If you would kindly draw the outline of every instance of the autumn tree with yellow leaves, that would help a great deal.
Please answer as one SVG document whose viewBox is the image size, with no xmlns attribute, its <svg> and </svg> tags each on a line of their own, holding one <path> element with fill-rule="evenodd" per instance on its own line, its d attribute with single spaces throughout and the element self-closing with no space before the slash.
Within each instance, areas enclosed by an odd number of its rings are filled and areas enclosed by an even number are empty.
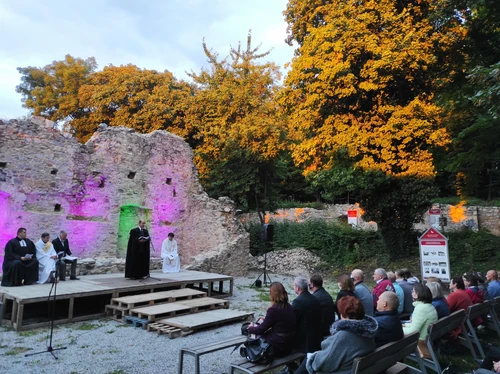
<svg viewBox="0 0 500 374">
<path fill-rule="evenodd" d="M 177 80 L 169 71 L 159 72 L 155 70 L 141 69 L 134 65 L 117 66 L 109 65 L 101 71 L 96 71 L 97 65 L 95 59 L 91 57 L 85 60 L 67 55 L 63 61 L 56 61 L 42 68 L 30 67 L 18 69 L 22 76 L 22 81 L 17 90 L 23 97 L 24 106 L 34 114 L 44 116 L 54 121 L 64 123 L 65 128 L 71 132 L 81 141 L 87 141 L 101 122 L 111 126 L 128 126 L 141 133 L 146 133 L 155 130 L 167 130 L 183 137 L 188 140 L 193 136 L 193 129 L 183 121 L 186 101 L 193 93 L 193 89 L 188 83 Z"/>
<path fill-rule="evenodd" d="M 343 180 L 338 174 L 355 174 L 351 188 L 358 193 L 366 218 L 376 220 L 395 256 L 404 255 L 407 245 L 399 240 L 402 230 L 409 234 L 413 222 L 417 221 L 430 202 L 434 172 L 433 149 L 445 147 L 450 143 L 449 135 L 442 125 L 441 110 L 433 101 L 434 91 L 440 79 L 445 79 L 449 73 L 438 56 L 446 54 L 463 35 L 459 25 L 441 30 L 428 17 L 440 1 L 406 1 L 384 0 L 352 1 L 290 0 L 284 15 L 288 22 L 289 43 L 296 42 L 298 47 L 279 102 L 289 116 L 289 136 L 293 143 L 291 149 L 294 161 L 312 177 L 326 173 L 328 179 L 340 182 L 329 187 L 342 186 Z M 390 195 L 392 199 L 381 199 Z"/>
<path fill-rule="evenodd" d="M 284 120 L 280 116 L 274 97 L 277 89 L 280 76 L 278 67 L 273 63 L 260 61 L 268 56 L 269 52 L 259 53 L 259 47 L 253 47 L 250 33 L 245 48 L 240 45 L 236 48 L 231 48 L 227 57 L 221 59 L 217 53 L 210 50 L 204 41 L 203 48 L 210 64 L 208 69 L 202 69 L 200 73 L 191 72 L 190 76 L 196 85 L 197 91 L 189 103 L 186 113 L 186 121 L 196 129 L 196 138 L 195 161 L 198 167 L 201 181 L 209 193 L 214 196 L 231 196 L 241 207 L 257 210 L 261 215 L 261 220 L 265 211 L 273 208 L 275 201 L 277 170 L 276 160 L 284 148 L 283 135 Z"/>
</svg>

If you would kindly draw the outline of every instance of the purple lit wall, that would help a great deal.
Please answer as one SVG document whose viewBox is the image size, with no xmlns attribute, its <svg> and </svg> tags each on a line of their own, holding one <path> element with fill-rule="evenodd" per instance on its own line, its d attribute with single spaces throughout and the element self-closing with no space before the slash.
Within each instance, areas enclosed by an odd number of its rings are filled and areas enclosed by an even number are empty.
<svg viewBox="0 0 500 374">
<path fill-rule="evenodd" d="M 16 235 L 17 227 L 26 227 L 30 239 L 36 242 L 42 232 L 49 232 L 54 239 L 61 229 L 67 231 L 72 253 L 81 258 L 113 258 L 125 256 L 128 233 L 141 217 L 147 221 L 156 256 L 160 255 L 161 245 L 169 232 L 174 232 L 179 243 L 182 261 L 184 265 L 200 254 L 236 244 L 240 237 L 246 240 L 247 236 L 231 217 L 231 208 L 209 198 L 200 186 L 192 160 L 193 154 L 187 143 L 177 136 L 163 131 L 156 131 L 150 134 L 138 134 L 129 129 L 120 127 L 100 128 L 86 144 L 80 144 L 70 135 L 54 129 L 52 123 L 38 117 L 27 120 L 0 121 L 0 183 L 0 261 L 2 261 L 5 243 Z M 246 252 L 241 257 L 248 257 Z"/>
</svg>

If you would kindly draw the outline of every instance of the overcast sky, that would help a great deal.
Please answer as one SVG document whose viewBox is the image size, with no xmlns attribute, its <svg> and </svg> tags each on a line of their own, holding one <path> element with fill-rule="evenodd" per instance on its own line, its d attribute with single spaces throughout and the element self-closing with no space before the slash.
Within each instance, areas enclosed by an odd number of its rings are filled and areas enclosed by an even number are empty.
<svg viewBox="0 0 500 374">
<path fill-rule="evenodd" d="M 226 56 L 231 46 L 237 46 L 238 42 L 246 43 L 247 32 L 251 28 L 254 45 L 262 43 L 262 51 L 273 49 L 268 59 L 282 66 L 292 58 L 293 48 L 285 44 L 286 26 L 282 13 L 288 0 L 85 0 L 0 0 L 0 118 L 13 118 L 27 114 L 26 109 L 22 108 L 21 97 L 14 89 L 20 82 L 20 75 L 15 68 L 30 66 L 42 67 L 56 60 L 62 60 L 66 54 L 82 58 L 95 57 L 100 69 L 109 64 L 118 65 L 131 63 L 143 68 L 172 71 L 177 78 L 186 79 L 185 71 L 198 71 L 207 64 L 202 48 L 202 38 L 206 38 L 207 45 L 222 56 Z"/>
</svg>

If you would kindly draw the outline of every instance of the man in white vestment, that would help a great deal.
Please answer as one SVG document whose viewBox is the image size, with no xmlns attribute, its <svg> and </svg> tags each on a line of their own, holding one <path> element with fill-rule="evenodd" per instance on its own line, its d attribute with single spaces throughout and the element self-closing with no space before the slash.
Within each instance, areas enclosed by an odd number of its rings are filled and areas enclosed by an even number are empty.
<svg viewBox="0 0 500 374">
<path fill-rule="evenodd" d="M 180 270 L 180 259 L 179 259 L 177 243 L 174 239 L 174 234 L 169 232 L 167 239 L 164 240 L 162 244 L 161 256 L 163 260 L 163 265 L 162 270 L 164 273 L 179 272 Z"/>
<path fill-rule="evenodd" d="M 35 244 L 37 254 L 36 255 L 39 262 L 39 278 L 37 283 L 46 283 L 52 281 L 54 272 L 51 277 L 51 272 L 55 271 L 58 257 L 53 245 L 50 240 L 50 235 L 47 233 L 43 233 L 40 240 Z"/>
</svg>

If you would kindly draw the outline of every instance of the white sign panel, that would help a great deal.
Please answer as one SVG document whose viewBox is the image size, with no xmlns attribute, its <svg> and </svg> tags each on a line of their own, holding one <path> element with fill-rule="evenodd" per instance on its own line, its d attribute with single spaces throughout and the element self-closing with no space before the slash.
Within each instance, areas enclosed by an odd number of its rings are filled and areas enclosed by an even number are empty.
<svg viewBox="0 0 500 374">
<path fill-rule="evenodd" d="M 436 208 L 435 208 L 428 210 L 429 218 L 429 222 L 430 226 L 436 229 L 439 229 L 440 224 L 439 220 L 441 216 L 441 210 Z"/>
<path fill-rule="evenodd" d="M 419 239 L 420 255 L 422 274 L 423 279 L 426 280 L 430 277 L 434 277 L 438 278 L 443 282 L 450 283 L 450 266 L 448 246 L 448 239 L 434 228 L 429 228 Z"/>
</svg>

